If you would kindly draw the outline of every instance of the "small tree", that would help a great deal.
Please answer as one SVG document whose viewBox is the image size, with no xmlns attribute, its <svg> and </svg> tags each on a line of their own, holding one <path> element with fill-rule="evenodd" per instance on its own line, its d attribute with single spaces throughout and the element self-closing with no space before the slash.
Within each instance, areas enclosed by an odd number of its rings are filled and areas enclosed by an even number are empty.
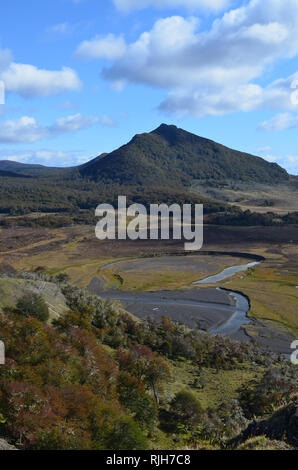
<svg viewBox="0 0 298 470">
<path fill-rule="evenodd" d="M 145 436 L 141 430 L 138 424 L 130 417 L 124 416 L 120 416 L 114 423 L 113 429 L 109 437 L 106 442 L 106 446 L 108 449 L 127 450 L 146 450 L 148 447 L 148 442 Z"/>
<path fill-rule="evenodd" d="M 160 357 L 154 356 L 151 360 L 145 373 L 144 382 L 148 384 L 152 388 L 156 402 L 159 403 L 159 392 L 163 390 L 163 385 L 170 380 L 170 373 L 169 368 L 166 362 Z"/>
<path fill-rule="evenodd" d="M 126 372 L 119 372 L 117 387 L 119 395 L 119 402 L 123 405 L 133 414 L 134 418 L 139 424 L 142 429 L 146 426 L 149 430 L 153 425 L 157 418 L 157 407 L 155 401 L 146 392 L 143 384 L 139 382 L 137 378 L 132 376 Z"/>
<path fill-rule="evenodd" d="M 15 310 L 15 313 L 25 317 L 34 317 L 41 321 L 46 322 L 49 317 L 49 312 L 48 307 L 44 300 L 43 300 L 42 296 L 34 293 L 27 293 L 20 298 L 17 302 Z"/>
<path fill-rule="evenodd" d="M 154 352 L 146 346 L 133 345 L 128 352 L 120 348 L 117 352 L 117 359 L 119 364 L 120 370 L 125 370 L 142 382 L 148 387 L 152 389 L 157 404 L 159 401 L 159 392 L 162 392 L 164 383 L 168 382 L 171 378 L 169 368 L 166 362 Z"/>
<path fill-rule="evenodd" d="M 185 426 L 186 429 L 191 429 L 200 423 L 203 414 L 203 410 L 199 401 L 193 393 L 186 390 L 182 390 L 177 393 L 171 403 L 171 411 L 175 416 L 177 424 L 181 424 Z"/>
</svg>

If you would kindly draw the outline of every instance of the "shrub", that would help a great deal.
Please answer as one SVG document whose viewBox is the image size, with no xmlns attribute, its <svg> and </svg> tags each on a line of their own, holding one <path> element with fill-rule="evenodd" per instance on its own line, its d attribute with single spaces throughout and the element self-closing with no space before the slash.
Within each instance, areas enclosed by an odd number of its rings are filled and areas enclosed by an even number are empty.
<svg viewBox="0 0 298 470">
<path fill-rule="evenodd" d="M 255 416 L 261 416 L 272 411 L 277 407 L 289 403 L 294 393 L 297 393 L 297 388 L 298 384 L 296 372 L 290 365 L 281 369 L 275 368 L 270 369 L 267 371 L 259 382 L 253 381 L 248 384 L 241 390 L 240 403 L 246 415 L 249 419 Z"/>
<path fill-rule="evenodd" d="M 106 449 L 129 450 L 146 450 L 148 446 L 146 437 L 145 437 L 137 423 L 134 422 L 132 418 L 124 416 L 118 419 L 115 423 L 113 430 L 110 435 L 110 437 L 106 442 Z"/>
<path fill-rule="evenodd" d="M 199 401 L 193 393 L 186 390 L 182 390 L 177 393 L 171 403 L 170 408 L 171 412 L 175 415 L 177 423 L 178 424 L 184 425 L 186 429 L 191 429 L 200 423 L 203 415 L 203 410 Z"/>
<path fill-rule="evenodd" d="M 46 322 L 49 318 L 49 311 L 47 305 L 43 299 L 42 296 L 34 293 L 27 293 L 20 298 L 17 302 L 15 312 L 16 313 L 25 317 L 34 317 L 41 321 Z"/>
</svg>

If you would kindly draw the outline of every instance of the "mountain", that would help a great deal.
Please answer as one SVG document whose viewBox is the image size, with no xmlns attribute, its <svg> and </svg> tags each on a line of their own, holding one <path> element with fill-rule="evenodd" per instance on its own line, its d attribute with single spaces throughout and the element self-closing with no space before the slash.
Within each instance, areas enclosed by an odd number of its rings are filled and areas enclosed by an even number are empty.
<svg viewBox="0 0 298 470">
<path fill-rule="evenodd" d="M 173 188 L 189 186 L 193 180 L 210 180 L 211 184 L 218 181 L 228 181 L 264 183 L 274 183 L 287 182 L 290 178 L 287 172 L 275 163 L 270 163 L 261 158 L 231 149 L 215 142 L 188 132 L 173 125 L 163 124 L 150 133 L 138 134 L 127 144 L 110 153 L 105 153 L 82 165 L 76 167 L 66 168 L 62 167 L 58 168 L 34 164 L 27 164 L 10 161 L 0 161 L 0 171 L 6 171 L 41 178 L 81 178 L 103 183 L 116 185 Z"/>
<path fill-rule="evenodd" d="M 208 179 L 216 181 L 232 180 L 237 181 L 251 181 L 265 183 L 274 183 L 287 181 L 289 177 L 287 172 L 275 163 L 270 163 L 261 158 L 234 150 L 212 141 L 198 136 L 171 125 L 163 124 L 152 132 L 136 135 L 130 142 L 102 158 L 98 157 L 79 169 L 81 176 L 92 180 L 123 185 L 139 185 L 146 186 L 150 185 L 183 186 L 189 185 L 195 179 Z"/>
<path fill-rule="evenodd" d="M 90 161 L 76 167 L 58 168 L 7 161 L 0 161 L 0 214 L 26 214 L 31 212 L 62 213 L 78 214 L 82 211 L 89 211 L 90 218 L 99 201 L 103 201 L 114 204 L 119 194 L 125 194 L 128 198 L 129 203 L 135 202 L 146 204 L 162 202 L 170 204 L 174 202 L 185 203 L 204 203 L 206 213 L 229 212 L 235 204 L 242 210 L 265 213 L 269 211 L 283 214 L 297 210 L 297 201 L 298 177 L 291 176 L 277 164 L 268 162 L 261 158 L 234 150 L 212 141 L 195 135 L 171 125 L 163 124 L 151 132 L 137 135 L 127 144 L 108 154 L 101 154 Z M 240 223 L 243 218 L 238 211 L 229 223 Z"/>
</svg>

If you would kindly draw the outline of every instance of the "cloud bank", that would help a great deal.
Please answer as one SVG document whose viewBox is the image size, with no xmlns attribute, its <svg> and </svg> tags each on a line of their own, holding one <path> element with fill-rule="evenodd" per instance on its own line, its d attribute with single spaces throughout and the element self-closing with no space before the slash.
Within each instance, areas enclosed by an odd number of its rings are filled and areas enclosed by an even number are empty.
<svg viewBox="0 0 298 470">
<path fill-rule="evenodd" d="M 0 143 L 10 144 L 13 143 L 33 143 L 40 140 L 55 137 L 63 134 L 76 132 L 82 129 L 85 129 L 91 126 L 99 120 L 97 118 L 85 117 L 78 113 L 67 117 L 57 119 L 53 125 L 47 126 L 43 126 L 36 121 L 33 117 L 24 116 L 15 120 L 10 120 L 0 123 Z"/>
<path fill-rule="evenodd" d="M 257 82 L 274 62 L 281 59 L 290 59 L 298 55 L 298 0 L 251 0 L 245 5 L 227 12 L 213 22 L 209 30 L 200 31 L 199 19 L 174 16 L 157 20 L 151 30 L 142 33 L 136 41 L 127 44 L 121 36 L 96 37 L 89 41 L 84 41 L 77 50 L 77 55 L 82 58 L 107 59 L 111 60 L 111 65 L 103 69 L 102 76 L 109 81 L 114 89 L 119 90 L 127 84 L 142 84 L 166 90 L 166 95 L 159 108 L 163 111 L 179 116 L 190 114 L 196 117 L 259 109 L 280 109 L 290 111 L 295 108 L 291 100 L 291 81 L 298 78 L 298 72 L 289 77 L 284 77 L 266 86 L 262 86 Z M 118 0 L 118 7 L 131 7 L 141 2 Z"/>
<path fill-rule="evenodd" d="M 0 151 L 0 160 L 8 160 L 23 163 L 38 164 L 42 164 L 48 166 L 57 166 L 62 167 L 82 164 L 94 157 L 90 154 L 84 154 L 83 152 L 73 151 L 66 152 L 46 149 L 42 149 L 34 151 L 30 150 L 7 150 L 5 149 Z"/>
<path fill-rule="evenodd" d="M 32 65 L 24 64 L 12 63 L 0 74 L 0 78 L 4 83 L 7 92 L 14 92 L 25 98 L 31 98 L 43 96 L 49 96 L 59 94 L 68 91 L 77 91 L 81 89 L 82 84 L 75 71 L 70 68 L 64 67 L 59 71 L 52 71 L 38 68 Z"/>
<path fill-rule="evenodd" d="M 117 59 L 121 57 L 125 54 L 126 50 L 126 45 L 123 37 L 117 37 L 110 33 L 107 37 L 96 36 L 93 40 L 87 41 L 83 41 L 79 46 L 75 54 L 76 57 L 80 59 L 95 59 L 104 58 L 112 60 Z"/>
<path fill-rule="evenodd" d="M 294 115 L 290 113 L 283 113 L 272 117 L 272 118 L 260 124 L 259 129 L 260 130 L 269 132 L 276 131 L 281 131 L 286 130 L 293 129 L 298 127 L 298 116 Z"/>
</svg>

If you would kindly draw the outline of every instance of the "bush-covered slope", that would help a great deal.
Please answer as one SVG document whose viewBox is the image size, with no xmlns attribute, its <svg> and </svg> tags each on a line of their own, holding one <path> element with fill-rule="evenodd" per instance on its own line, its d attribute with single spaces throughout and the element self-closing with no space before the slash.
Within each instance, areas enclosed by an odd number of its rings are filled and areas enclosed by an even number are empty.
<svg viewBox="0 0 298 470">
<path fill-rule="evenodd" d="M 27 277 L 34 281 L 53 282 L 65 297 L 68 311 L 47 324 L 21 308 L 23 303 L 17 302 L 17 308 L 6 306 L 0 314 L 0 336 L 6 347 L 6 364 L 0 368 L 0 436 L 21 449 L 59 450 L 98 449 L 132 450 L 137 449 L 219 449 L 241 444 L 242 440 L 230 441 L 248 427 L 251 414 L 261 417 L 282 405 L 289 405 L 297 388 L 297 373 L 294 366 L 284 360 L 265 353 L 253 344 L 238 343 L 224 337 L 213 337 L 174 323 L 164 316 L 160 324 L 152 320 L 139 322 L 125 312 L 118 303 L 104 300 L 63 282 L 64 277 L 51 277 L 40 271 L 34 273 L 20 274 L 13 281 Z M 275 430 L 266 432 L 267 425 L 260 430 L 270 437 L 282 440 L 281 446 L 298 445 L 291 438 L 292 434 L 282 435 L 283 427 L 275 426 L 274 414 L 269 427 Z M 210 401 L 210 390 L 213 395 L 224 386 L 226 392 L 217 403 Z M 243 434 L 243 440 L 255 434 Z M 237 387 L 233 383 L 232 377 L 237 377 Z M 208 385 L 206 378 L 213 383 Z"/>
<path fill-rule="evenodd" d="M 276 164 L 268 162 L 261 158 L 230 149 L 210 140 L 199 137 L 176 127 L 163 124 L 151 133 L 138 134 L 127 144 L 101 159 L 97 159 L 80 170 L 81 175 L 88 178 L 106 181 L 112 181 L 119 184 L 149 185 L 153 184 L 168 185 L 188 185 L 193 179 L 210 178 L 217 180 L 231 179 L 244 181 L 251 180 L 258 182 L 277 182 L 286 181 L 289 177 L 286 171 Z"/>
</svg>

